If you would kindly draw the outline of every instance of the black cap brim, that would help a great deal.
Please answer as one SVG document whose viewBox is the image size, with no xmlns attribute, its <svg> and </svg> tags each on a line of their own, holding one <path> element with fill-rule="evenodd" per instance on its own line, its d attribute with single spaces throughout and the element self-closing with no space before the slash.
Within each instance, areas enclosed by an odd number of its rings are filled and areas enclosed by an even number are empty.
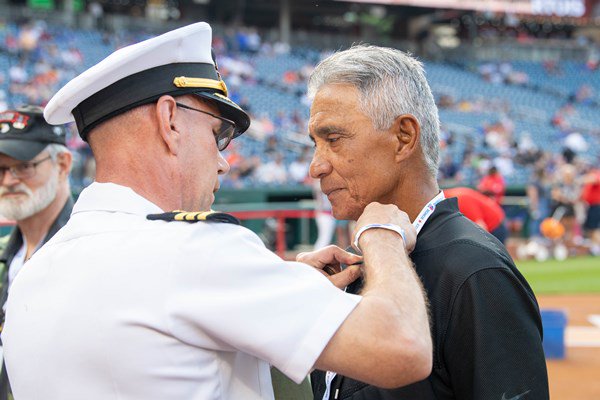
<svg viewBox="0 0 600 400">
<path fill-rule="evenodd" d="M 241 109 L 235 102 L 224 96 L 217 93 L 206 91 L 198 91 L 193 93 L 202 98 L 213 101 L 219 110 L 222 117 L 233 121 L 236 125 L 236 131 L 234 138 L 238 137 L 248 129 L 250 125 L 250 118 L 246 112 Z"/>
<path fill-rule="evenodd" d="M 81 137 L 87 141 L 87 133 L 97 125 L 124 112 L 136 107 L 153 102 L 164 95 L 170 95 L 174 97 L 190 94 L 195 94 L 203 98 L 214 101 L 223 117 L 232 120 L 236 125 L 235 138 L 247 130 L 250 124 L 250 118 L 237 104 L 226 97 L 226 88 L 220 78 L 213 64 L 191 63 L 177 63 L 164 65 L 145 70 L 126 77 L 106 87 L 84 100 L 76 107 L 72 111 Z M 218 84 L 216 88 L 212 85 L 206 86 L 206 79 L 211 83 Z M 199 84 L 195 83 L 197 79 L 204 81 Z"/>
<path fill-rule="evenodd" d="M 43 143 L 32 141 L 4 139 L 6 140 L 0 140 L 0 153 L 5 154 L 8 156 L 21 161 L 28 161 L 32 159 L 45 149 L 50 143 Z"/>
</svg>

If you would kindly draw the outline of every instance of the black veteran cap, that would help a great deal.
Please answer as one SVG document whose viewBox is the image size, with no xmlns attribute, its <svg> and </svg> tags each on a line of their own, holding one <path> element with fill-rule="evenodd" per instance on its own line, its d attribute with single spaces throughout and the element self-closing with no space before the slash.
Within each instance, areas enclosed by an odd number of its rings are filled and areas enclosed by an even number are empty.
<svg viewBox="0 0 600 400">
<path fill-rule="evenodd" d="M 212 31 L 208 23 L 200 22 L 174 30 L 153 38 L 118 50 L 65 85 L 50 101 L 45 109 L 44 116 L 50 124 L 63 124 L 75 120 L 79 133 L 85 141 L 90 130 L 102 122 L 131 109 L 155 101 L 163 95 L 179 96 L 189 94 L 193 94 L 212 101 L 218 108 L 222 116 L 236 123 L 235 138 L 247 130 L 250 124 L 249 116 L 238 105 L 228 98 L 227 88 L 218 71 L 211 52 Z"/>
<path fill-rule="evenodd" d="M 54 126 L 50 125 L 44 120 L 42 108 L 34 106 L 27 106 L 14 110 L 9 110 L 0 112 L 0 152 L 18 160 L 24 161 L 28 161 L 32 159 L 44 149 L 49 144 L 58 144 L 65 145 L 65 129 L 61 126 Z"/>
</svg>

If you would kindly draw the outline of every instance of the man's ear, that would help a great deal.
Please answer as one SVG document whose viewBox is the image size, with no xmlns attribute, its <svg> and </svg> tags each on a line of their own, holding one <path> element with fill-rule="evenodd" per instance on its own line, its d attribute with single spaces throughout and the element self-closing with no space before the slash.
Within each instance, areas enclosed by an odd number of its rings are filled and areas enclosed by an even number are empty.
<svg viewBox="0 0 600 400">
<path fill-rule="evenodd" d="M 71 170 L 72 164 L 72 160 L 73 158 L 71 152 L 58 153 L 57 157 L 56 162 L 59 168 L 59 177 L 60 181 L 68 179 L 68 176 Z"/>
<path fill-rule="evenodd" d="M 420 139 L 420 125 L 416 118 L 410 114 L 404 114 L 397 117 L 393 123 L 392 127 L 396 140 L 395 156 L 397 161 L 403 161 L 411 157 L 416 150 Z"/>
<path fill-rule="evenodd" d="M 157 102 L 155 108 L 156 116 L 158 124 L 158 132 L 160 136 L 169 150 L 173 155 L 177 155 L 179 147 L 181 143 L 181 136 L 179 128 L 175 118 L 178 111 L 175 100 L 172 96 L 165 95 L 160 97 Z"/>
</svg>

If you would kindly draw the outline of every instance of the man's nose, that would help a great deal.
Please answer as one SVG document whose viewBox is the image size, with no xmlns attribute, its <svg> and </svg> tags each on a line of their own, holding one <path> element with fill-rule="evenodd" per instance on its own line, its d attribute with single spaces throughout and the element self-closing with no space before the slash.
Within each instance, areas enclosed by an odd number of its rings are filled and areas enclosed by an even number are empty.
<svg viewBox="0 0 600 400">
<path fill-rule="evenodd" d="M 309 169 L 310 176 L 315 179 L 320 179 L 327 175 L 331 172 L 331 164 L 322 154 L 319 150 L 316 150 L 311 161 Z"/>
<path fill-rule="evenodd" d="M 223 156 L 221 152 L 219 152 L 218 163 L 218 174 L 220 175 L 227 174 L 230 170 L 230 166 L 226 159 Z"/>
<path fill-rule="evenodd" d="M 13 186 L 21 182 L 21 180 L 17 178 L 14 177 L 13 173 L 9 170 L 5 170 L 3 175 L 0 179 L 0 185 L 5 186 Z"/>
</svg>

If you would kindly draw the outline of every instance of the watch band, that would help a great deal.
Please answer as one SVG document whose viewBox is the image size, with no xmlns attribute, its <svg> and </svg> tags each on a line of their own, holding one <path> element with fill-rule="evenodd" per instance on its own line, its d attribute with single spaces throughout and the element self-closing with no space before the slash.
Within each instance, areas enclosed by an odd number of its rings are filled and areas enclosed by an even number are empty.
<svg viewBox="0 0 600 400">
<path fill-rule="evenodd" d="M 353 245 L 356 249 L 362 252 L 359 246 L 359 240 L 361 235 L 366 231 L 370 229 L 384 229 L 396 232 L 400 235 L 403 241 L 404 246 L 406 247 L 405 233 L 404 229 L 397 225 L 393 224 L 381 224 L 375 223 L 373 224 L 366 225 L 359 229 L 354 238 Z"/>
</svg>

